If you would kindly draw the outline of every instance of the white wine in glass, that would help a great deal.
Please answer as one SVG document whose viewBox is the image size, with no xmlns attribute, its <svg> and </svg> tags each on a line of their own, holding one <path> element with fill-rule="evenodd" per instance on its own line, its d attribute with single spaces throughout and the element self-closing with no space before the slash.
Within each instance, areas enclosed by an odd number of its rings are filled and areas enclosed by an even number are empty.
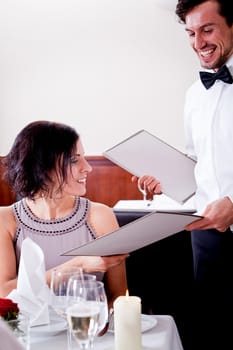
<svg viewBox="0 0 233 350">
<path fill-rule="evenodd" d="M 74 337 L 78 346 L 82 349 L 91 349 L 93 346 L 94 338 L 105 325 L 108 317 L 108 305 L 103 282 L 97 281 L 85 281 L 81 285 L 74 276 L 69 280 L 69 285 L 67 291 L 67 311 L 66 309 L 68 323 L 70 331 L 69 337 Z"/>
</svg>

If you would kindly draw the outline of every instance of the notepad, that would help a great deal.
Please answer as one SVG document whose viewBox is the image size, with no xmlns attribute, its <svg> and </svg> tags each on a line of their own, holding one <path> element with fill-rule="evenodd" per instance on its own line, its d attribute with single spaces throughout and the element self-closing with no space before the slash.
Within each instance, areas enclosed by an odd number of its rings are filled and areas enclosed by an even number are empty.
<svg viewBox="0 0 233 350">
<path fill-rule="evenodd" d="M 194 176 L 194 169 L 196 162 L 185 154 L 145 130 L 141 130 L 104 152 L 103 155 L 110 160 L 134 175 L 139 177 L 146 174 L 153 176 L 159 180 L 162 186 L 162 190 L 164 194 L 177 201 L 182 204 L 191 197 L 196 192 L 196 184 Z"/>
<path fill-rule="evenodd" d="M 154 211 L 132 222 L 123 226 L 117 230 L 100 237 L 85 244 L 63 253 L 62 255 L 69 256 L 85 255 L 100 256 L 116 255 L 117 254 L 129 253 L 136 250 L 177 233 L 184 230 L 186 225 L 196 220 L 200 219 L 200 216 L 194 214 L 182 213 L 175 213 L 159 211 Z"/>
</svg>

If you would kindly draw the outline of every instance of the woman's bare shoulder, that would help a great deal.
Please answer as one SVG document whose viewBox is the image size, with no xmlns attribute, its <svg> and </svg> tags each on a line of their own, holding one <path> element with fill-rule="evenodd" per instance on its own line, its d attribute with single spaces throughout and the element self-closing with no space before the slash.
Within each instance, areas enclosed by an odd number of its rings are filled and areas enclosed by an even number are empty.
<svg viewBox="0 0 233 350">
<path fill-rule="evenodd" d="M 13 211 L 13 210 L 12 206 L 0 206 L 0 222 L 1 228 L 7 228 L 14 227 L 14 229 L 16 224 L 15 217 Z"/>
<path fill-rule="evenodd" d="M 107 205 L 102 203 L 96 202 L 91 201 L 90 204 L 91 202 L 91 208 L 92 210 L 100 213 L 102 212 L 109 213 L 113 213 L 113 209 Z"/>
<path fill-rule="evenodd" d="M 104 204 L 96 202 L 91 202 L 90 213 L 90 220 L 91 224 L 94 228 L 98 236 L 112 231 L 118 228 L 118 223 L 116 217 L 112 208 Z"/>
<path fill-rule="evenodd" d="M 13 209 L 12 205 L 8 206 L 0 206 L 0 215 L 13 215 Z"/>
</svg>

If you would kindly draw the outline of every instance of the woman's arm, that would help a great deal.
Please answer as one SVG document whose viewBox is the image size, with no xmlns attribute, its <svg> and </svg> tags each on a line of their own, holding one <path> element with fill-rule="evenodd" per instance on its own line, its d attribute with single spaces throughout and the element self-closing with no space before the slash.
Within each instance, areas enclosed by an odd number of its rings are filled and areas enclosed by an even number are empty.
<svg viewBox="0 0 233 350">
<path fill-rule="evenodd" d="M 11 207 L 0 207 L 0 297 L 6 297 L 12 290 L 16 288 L 17 282 L 16 260 L 13 242 L 16 228 L 16 224 L 12 209 Z"/>
</svg>

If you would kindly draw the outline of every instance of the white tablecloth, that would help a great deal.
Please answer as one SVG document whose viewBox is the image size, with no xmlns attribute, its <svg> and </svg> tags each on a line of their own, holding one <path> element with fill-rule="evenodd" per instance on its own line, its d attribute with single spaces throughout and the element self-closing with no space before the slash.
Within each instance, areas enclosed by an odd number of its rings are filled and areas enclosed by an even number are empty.
<svg viewBox="0 0 233 350">
<path fill-rule="evenodd" d="M 143 333 L 142 334 L 142 350 L 183 350 L 183 349 L 176 325 L 172 317 L 171 316 L 163 315 L 156 316 L 152 315 L 154 316 L 149 316 L 157 319 L 157 323 L 155 327 Z M 36 338 L 32 335 L 31 338 L 31 343 L 30 350 L 62 350 L 67 349 L 67 335 L 66 330 L 56 335 L 49 337 L 45 337 L 41 336 Z M 107 332 L 104 336 L 95 338 L 94 350 L 114 350 L 114 333 Z M 129 350 L 127 349 L 121 349 L 124 350 Z"/>
<path fill-rule="evenodd" d="M 2 321 L 0 318 L 0 338 L 1 336 L 0 345 L 0 349 L 4 349 L 5 350 L 9 349 L 20 350 L 24 350 L 23 346 L 21 345 L 15 337 L 12 331 L 6 326 L 5 321 Z"/>
</svg>

